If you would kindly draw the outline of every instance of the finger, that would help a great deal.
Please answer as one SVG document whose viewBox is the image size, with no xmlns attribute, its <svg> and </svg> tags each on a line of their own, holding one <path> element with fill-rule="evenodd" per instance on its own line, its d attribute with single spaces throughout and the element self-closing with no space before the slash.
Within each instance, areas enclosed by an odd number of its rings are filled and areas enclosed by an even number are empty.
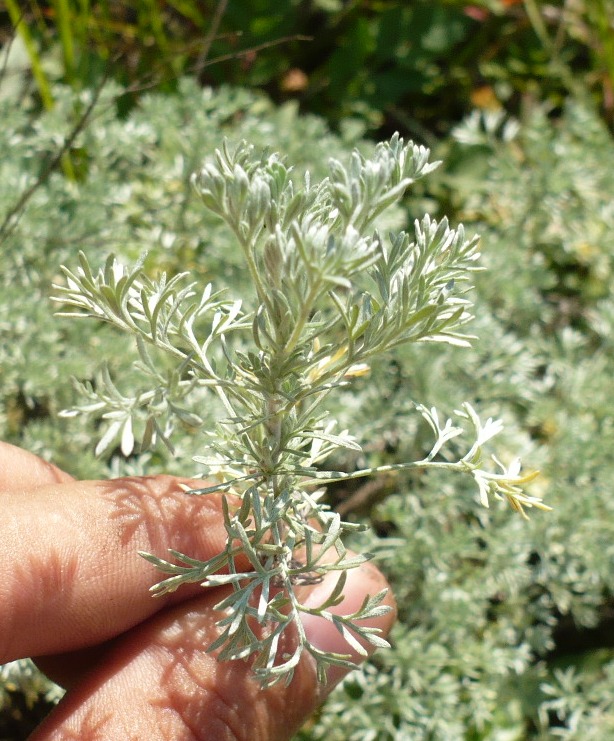
<svg viewBox="0 0 614 741">
<path fill-rule="evenodd" d="M 317 686 L 313 659 L 305 652 L 288 687 L 282 682 L 265 690 L 261 689 L 246 661 L 218 662 L 215 656 L 204 650 L 219 633 L 214 621 L 220 616 L 212 609 L 219 596 L 207 591 L 204 596 L 165 610 L 119 640 L 101 666 L 75 690 L 71 691 L 32 737 L 30 741 L 58 741 L 68 739 L 146 739 L 154 741 L 188 738 L 198 741 L 278 741 L 291 738 L 341 676 L 339 669 L 330 673 L 328 685 Z M 356 611 L 367 593 L 376 593 L 386 586 L 383 576 L 369 564 L 348 573 L 344 601 L 333 609 L 338 615 Z M 309 640 L 319 648 L 356 655 L 328 620 L 310 616 L 304 623 Z M 312 588 L 308 601 L 318 605 L 328 596 L 334 584 L 334 578 Z M 387 633 L 395 619 L 392 612 L 368 622 Z M 292 652 L 296 643 L 296 633 L 288 634 L 281 650 Z"/>
<path fill-rule="evenodd" d="M 117 643 L 124 639 L 122 635 L 104 643 L 71 652 L 35 658 L 35 663 L 49 678 L 66 689 L 73 687 L 115 650 Z M 357 612 L 366 594 L 374 594 L 387 587 L 379 571 L 372 565 L 367 563 L 361 566 L 359 571 L 350 573 L 350 579 L 345 589 L 343 606 L 337 609 L 338 614 Z M 307 633 L 317 636 L 317 648 L 333 652 L 340 650 L 335 646 L 339 641 L 339 633 L 334 624 L 307 613 L 301 618 Z M 297 591 L 299 599 L 306 607 L 315 608 L 319 606 L 331 590 L 325 586 L 319 589 L 311 587 L 300 587 Z M 329 681 L 335 683 L 346 673 L 342 667 L 331 666 L 328 672 Z M 362 657 L 353 649 L 350 653 L 350 661 L 359 662 Z M 383 603 L 394 607 L 394 599 L 389 593 Z M 394 609 L 388 620 L 392 623 L 396 615 Z M 219 602 L 222 598 L 217 589 L 215 599 Z M 389 623 L 384 622 L 387 633 Z M 343 644 L 343 651 L 347 651 L 347 646 Z M 329 584 L 334 577 L 329 576 Z M 138 625 L 134 630 L 140 630 Z"/>
<path fill-rule="evenodd" d="M 0 584 L 0 663 L 24 656 L 58 653 L 100 643 L 130 628 L 168 604 L 199 592 L 197 584 L 183 589 L 171 598 L 153 599 L 148 590 L 162 575 L 136 553 L 141 549 L 165 557 L 168 547 L 205 560 L 221 552 L 226 541 L 220 497 L 216 495 L 190 496 L 179 488 L 180 480 L 168 476 L 116 479 L 108 482 L 71 482 L 25 490 L 12 490 L 1 495 L 3 526 L 0 542 L 0 560 L 5 566 Z"/>
<path fill-rule="evenodd" d="M 51 680 L 66 690 L 71 688 L 77 684 L 97 666 L 101 664 L 112 652 L 118 641 L 122 640 L 125 633 L 99 644 L 76 650 L 52 655 L 30 657 L 37 667 Z M 139 630 L 138 626 L 132 630 Z"/>
<path fill-rule="evenodd" d="M 55 483 L 61 483 L 71 481 L 72 477 L 52 464 L 45 461 L 33 454 L 10 444 L 0 441 L 0 493 L 6 491 L 16 491 L 24 489 L 31 489 Z"/>
</svg>

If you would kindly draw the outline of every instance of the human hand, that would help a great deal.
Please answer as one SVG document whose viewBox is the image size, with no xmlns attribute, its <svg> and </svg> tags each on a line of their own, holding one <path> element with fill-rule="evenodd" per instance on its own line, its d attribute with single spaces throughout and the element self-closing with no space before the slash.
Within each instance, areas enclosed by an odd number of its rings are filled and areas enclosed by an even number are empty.
<svg viewBox="0 0 614 741">
<path fill-rule="evenodd" d="M 205 589 L 189 584 L 170 596 L 153 599 L 147 589 L 159 580 L 159 574 L 135 553 L 140 550 L 164 556 L 168 547 L 204 560 L 221 551 L 226 539 L 219 496 L 187 497 L 177 484 L 193 482 L 168 476 L 137 477 L 105 481 L 76 481 L 63 471 L 14 446 L 0 442 L 0 499 L 3 516 L 0 534 L 0 561 L 4 567 L 0 586 L 0 664 L 26 656 L 34 656 L 38 665 L 53 679 L 69 689 L 65 697 L 31 737 L 30 741 L 178 741 L 275 741 L 289 740 L 346 672 L 331 666 L 326 686 L 317 686 L 312 658 L 304 654 L 288 687 L 281 683 L 263 691 L 251 673 L 249 661 L 219 662 L 204 650 L 217 636 L 215 605 L 222 599 L 225 588 Z M 355 612 L 367 594 L 374 594 L 387 586 L 383 575 L 369 562 L 349 572 L 342 603 L 333 610 L 341 614 Z M 355 662 L 361 660 L 329 622 L 314 616 L 303 616 L 303 623 L 312 643 L 325 650 L 351 654 Z M 306 603 L 320 604 L 335 584 L 335 578 L 305 588 Z M 394 620 L 394 611 L 368 623 L 380 627 L 386 636 Z M 390 592 L 383 604 L 395 605 Z"/>
</svg>

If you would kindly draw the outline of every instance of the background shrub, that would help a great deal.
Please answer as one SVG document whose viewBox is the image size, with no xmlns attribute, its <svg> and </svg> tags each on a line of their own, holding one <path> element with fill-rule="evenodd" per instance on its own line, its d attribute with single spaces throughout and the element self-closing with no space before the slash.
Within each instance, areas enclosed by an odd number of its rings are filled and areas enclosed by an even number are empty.
<svg viewBox="0 0 614 741">
<path fill-rule="evenodd" d="M 435 216 L 447 213 L 482 235 L 484 273 L 477 279 L 473 350 L 410 348 L 373 367 L 371 376 L 338 400 L 338 417 L 359 434 L 366 460 L 339 460 L 347 468 L 422 455 L 428 435 L 412 408 L 416 401 L 451 412 L 464 400 L 506 422 L 506 447 L 543 472 L 538 482 L 554 512 L 534 515 L 528 525 L 498 507 L 484 512 L 469 493 L 440 475 L 383 477 L 358 487 L 331 487 L 329 499 L 347 518 L 368 521 L 374 530 L 363 545 L 375 550 L 398 595 L 401 617 L 393 635 L 394 646 L 344 682 L 299 737 L 303 739 L 417 739 L 482 741 L 607 739 L 614 736 L 613 571 L 614 515 L 611 495 L 614 404 L 611 392 L 614 307 L 611 297 L 614 148 L 608 126 L 612 67 L 607 35 L 608 3 L 551 3 L 549 14 L 531 15 L 532 3 L 493 2 L 462 3 L 279 3 L 273 15 L 267 3 L 235 4 L 224 15 L 205 61 L 309 30 L 317 21 L 324 30 L 311 62 L 303 60 L 310 45 L 298 39 L 203 69 L 200 78 L 177 75 L 197 63 L 213 5 L 198 16 L 191 3 L 160 3 L 158 21 L 138 2 L 117 26 L 118 4 L 100 2 L 93 14 L 74 15 L 74 62 L 60 33 L 62 4 L 38 4 L 39 15 L 27 17 L 35 58 L 22 38 L 14 38 L 0 87 L 0 437 L 32 450 L 82 478 L 159 471 L 183 473 L 200 440 L 186 428 L 176 437 L 177 459 L 164 454 L 95 457 L 96 426 L 56 415 L 76 400 L 69 377 L 95 382 L 101 356 L 125 384 L 139 384 L 119 337 L 109 329 L 56 319 L 47 297 L 61 263 L 73 265 L 79 249 L 96 265 L 111 251 L 130 263 L 147 249 L 150 272 L 189 270 L 201 279 L 224 282 L 239 291 L 242 279 L 235 248 L 222 226 L 200 206 L 188 187 L 188 176 L 225 136 L 275 148 L 319 177 L 329 156 L 345 159 L 367 130 L 397 126 L 432 143 L 446 164 L 392 216 L 396 227 L 427 209 Z M 2 668 L 0 690 L 4 728 L 45 693 L 54 702 L 58 692 L 23 662 Z M 99 83 L 104 66 L 118 48 L 133 52 L 130 77 Z M 148 67 L 163 92 L 128 91 L 135 78 L 142 89 Z M 39 58 L 51 105 L 28 73 Z M 284 89 L 284 80 L 295 69 L 305 72 L 301 89 Z M 418 39 L 405 58 L 390 40 L 402 28 L 399 42 Z M 61 148 L 93 101 L 95 107 L 60 158 Z M 218 86 L 222 80 L 265 87 L 274 98 L 236 86 Z M 198 44 L 178 47 L 199 28 Z M 484 109 L 504 105 L 518 116 Z M 328 119 L 303 114 L 315 108 Z M 357 53 L 362 64 L 347 63 Z"/>
</svg>

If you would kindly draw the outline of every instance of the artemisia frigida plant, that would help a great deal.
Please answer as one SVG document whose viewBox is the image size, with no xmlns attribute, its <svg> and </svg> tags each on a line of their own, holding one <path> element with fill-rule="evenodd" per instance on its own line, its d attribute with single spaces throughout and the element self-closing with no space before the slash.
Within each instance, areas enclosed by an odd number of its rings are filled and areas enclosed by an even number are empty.
<svg viewBox="0 0 614 741">
<path fill-rule="evenodd" d="M 65 269 L 66 283 L 57 287 L 56 299 L 69 307 L 64 315 L 94 317 L 133 334 L 137 344 L 139 369 L 150 385 L 129 398 L 119 392 L 107 372 L 96 385 L 81 384 L 88 400 L 69 414 L 95 413 L 108 424 L 98 451 L 118 439 L 125 454 L 132 450 L 137 429 L 141 450 L 160 440 L 169 446 L 173 416 L 196 427 L 205 390 L 218 397 L 221 411 L 214 433 L 203 434 L 204 455 L 197 457 L 208 485 L 185 493 L 195 497 L 223 491 L 241 506 L 224 505 L 227 547 L 207 562 L 172 550 L 169 562 L 153 554 L 141 554 L 167 576 L 153 588 L 154 594 L 166 594 L 191 581 L 205 586 L 232 585 L 232 593 L 218 604 L 220 636 L 208 650 L 219 649 L 220 660 L 252 657 L 254 670 L 264 685 L 290 679 L 303 651 L 313 655 L 321 682 L 330 664 L 348 665 L 348 656 L 323 652 L 310 644 L 301 628 L 300 613 L 315 613 L 333 621 L 351 645 L 364 654 L 357 637 L 379 646 L 387 645 L 375 630 L 358 623 L 383 612 L 383 593 L 369 596 L 353 615 L 337 616 L 328 609 L 341 600 L 346 574 L 369 556 L 348 556 L 342 537 L 360 526 L 345 522 L 321 501 L 324 484 L 393 469 L 445 468 L 474 478 L 483 505 L 492 497 L 507 499 L 515 510 L 544 505 L 521 488 L 534 474 L 521 475 L 519 460 L 506 467 L 493 457 L 494 465 L 482 469 L 483 445 L 501 430 L 499 421 L 482 422 L 468 403 L 456 413 L 473 435 L 460 458 L 441 449 L 465 430 L 450 420 L 441 421 L 435 409 L 416 406 L 435 434 L 432 450 L 421 460 L 350 472 L 327 470 L 325 461 L 338 447 L 361 450 L 349 431 L 337 430 L 326 409 L 328 396 L 367 371 L 373 358 L 409 342 L 469 344 L 462 330 L 469 318 L 468 280 L 479 259 L 477 239 L 427 216 L 415 222 L 413 231 L 383 236 L 376 230 L 376 218 L 401 198 L 408 186 L 438 166 L 429 162 L 429 151 L 395 135 L 366 158 L 355 150 L 348 165 L 330 159 L 328 178 L 313 184 L 307 174 L 299 185 L 279 155 L 258 154 L 245 142 L 233 148 L 226 144 L 192 179 L 204 205 L 224 220 L 241 249 L 252 294 L 241 300 L 188 280 L 186 273 L 152 280 L 141 265 L 127 269 L 111 255 L 102 269 L 95 273 L 83 254 L 76 270 Z M 316 608 L 301 604 L 296 587 L 320 579 L 331 570 L 339 575 L 329 599 Z M 297 651 L 288 656 L 279 649 L 281 635 L 292 623 L 298 632 Z M 172 371 L 158 369 L 155 358 L 160 351 L 174 360 Z M 266 629 L 254 633 L 254 620 Z"/>
</svg>

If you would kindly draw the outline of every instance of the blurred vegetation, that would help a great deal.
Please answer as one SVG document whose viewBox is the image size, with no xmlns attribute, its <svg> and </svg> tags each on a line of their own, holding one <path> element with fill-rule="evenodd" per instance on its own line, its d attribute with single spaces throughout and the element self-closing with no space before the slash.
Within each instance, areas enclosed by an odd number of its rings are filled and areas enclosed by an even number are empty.
<svg viewBox="0 0 614 741">
<path fill-rule="evenodd" d="M 339 416 L 352 428 L 362 418 L 365 455 L 373 465 L 421 454 L 424 431 L 411 411 L 415 401 L 438 405 L 445 413 L 468 399 L 485 415 L 503 416 L 510 450 L 522 450 L 526 464 L 538 467 L 554 513 L 534 516 L 528 527 L 497 508 L 485 513 L 441 476 L 377 480 L 363 488 L 330 490 L 330 500 L 346 517 L 368 521 L 376 533 L 366 545 L 376 550 L 395 587 L 401 610 L 393 647 L 346 681 L 302 734 L 301 739 L 472 741 L 605 741 L 614 737 L 614 514 L 610 492 L 614 473 L 613 327 L 614 221 L 614 5 L 608 0 L 349 1 L 333 0 L 118 2 L 6 0 L 0 7 L 0 212 L 0 435 L 86 477 L 159 470 L 184 473 L 183 463 L 160 454 L 124 458 L 116 451 L 104 461 L 92 456 L 97 431 L 79 420 L 58 420 L 57 413 L 74 399 L 66 378 L 95 379 L 99 358 L 108 356 L 125 378 L 130 360 L 116 334 L 54 319 L 47 297 L 59 263 L 73 264 L 80 248 L 98 265 L 111 250 L 130 262 L 147 249 L 151 271 L 188 269 L 201 278 L 241 285 L 228 235 L 195 203 L 187 177 L 225 136 L 250 138 L 256 146 L 274 146 L 303 168 L 322 174 L 325 161 L 395 129 L 433 147 L 446 164 L 408 199 L 397 219 L 446 214 L 482 235 L 485 267 L 476 287 L 475 348 L 468 352 L 427 348 L 400 353 L 340 401 Z M 0 676 L 0 737 L 17 741 L 40 697 L 55 701 L 59 694 L 25 663 L 4 667 Z M 176 444 L 183 461 L 199 449 L 199 441 L 186 429 Z"/>
<path fill-rule="evenodd" d="M 264 89 L 276 102 L 297 98 L 303 110 L 321 115 L 336 129 L 346 117 L 358 117 L 377 138 L 397 129 L 424 140 L 444 135 L 473 108 L 502 108 L 517 114 L 527 97 L 559 108 L 568 94 L 582 91 L 592 96 L 610 125 L 614 124 L 614 7 L 609 0 L 438 0 L 277 0 L 202 0 L 138 0 L 134 2 L 73 0 L 4 0 L 5 12 L 0 15 L 1 40 L 7 42 L 16 27 L 25 40 L 43 105 L 50 106 L 49 79 L 59 80 L 78 90 L 95 85 L 104 71 L 130 91 L 122 105 L 131 105 L 144 88 L 175 91 L 180 74 L 196 74 L 202 84 L 231 84 Z M 55 59 L 41 63 L 41 53 L 51 49 Z"/>
</svg>

